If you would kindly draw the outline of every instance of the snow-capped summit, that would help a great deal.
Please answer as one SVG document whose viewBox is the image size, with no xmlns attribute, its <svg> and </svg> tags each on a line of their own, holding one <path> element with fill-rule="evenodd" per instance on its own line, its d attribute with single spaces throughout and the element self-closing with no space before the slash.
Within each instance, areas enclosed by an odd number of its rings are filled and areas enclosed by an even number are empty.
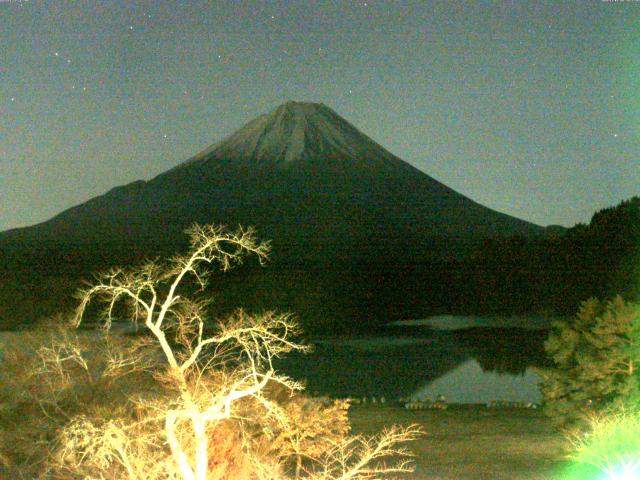
<svg viewBox="0 0 640 480">
<path fill-rule="evenodd" d="M 350 124 L 330 108 L 321 103 L 312 103 L 288 101 L 266 114 L 258 117 L 220 142 L 195 155 L 186 164 L 214 159 L 228 158 L 243 162 L 269 163 L 275 166 L 284 167 L 299 160 L 316 159 L 321 156 L 337 156 L 355 159 L 368 157 L 373 158 L 392 158 L 393 155 Z"/>
</svg>

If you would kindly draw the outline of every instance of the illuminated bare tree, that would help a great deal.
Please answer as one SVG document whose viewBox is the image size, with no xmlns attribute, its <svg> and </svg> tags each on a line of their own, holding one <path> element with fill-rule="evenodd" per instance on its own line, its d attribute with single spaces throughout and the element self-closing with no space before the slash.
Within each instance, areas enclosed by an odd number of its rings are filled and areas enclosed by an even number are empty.
<svg viewBox="0 0 640 480">
<path fill-rule="evenodd" d="M 267 409 L 274 407 L 260 393 L 269 381 L 279 382 L 295 390 L 300 386 L 285 377 L 275 374 L 271 359 L 287 351 L 304 348 L 289 340 L 296 327 L 288 316 L 269 314 L 256 318 L 240 314 L 227 323 L 219 325 L 215 334 L 205 336 L 204 310 L 206 303 L 193 301 L 180 295 L 178 291 L 186 276 L 192 276 L 203 289 L 208 279 L 203 266 L 217 261 L 225 271 L 240 262 L 246 252 L 255 254 L 262 262 L 268 253 L 268 245 L 256 242 L 250 230 L 227 234 L 222 228 L 193 226 L 190 230 L 192 250 L 187 255 L 175 257 L 166 269 L 153 262 L 132 270 L 116 269 L 98 277 L 97 284 L 81 292 L 81 302 L 77 312 L 78 325 L 89 303 L 95 296 L 106 302 L 105 323 L 107 328 L 111 325 L 114 310 L 120 299 L 128 302 L 133 321 L 140 322 L 152 333 L 160 346 L 169 368 L 163 380 L 176 385 L 180 395 L 179 400 L 166 412 L 165 429 L 168 445 L 184 479 L 191 480 L 205 480 L 207 476 L 208 455 L 206 431 L 208 424 L 232 417 L 232 404 L 249 395 L 258 398 Z M 207 348 L 214 349 L 210 359 L 218 364 L 230 361 L 232 354 L 242 357 L 223 391 L 211 391 L 198 363 Z M 176 430 L 177 426 L 187 420 L 192 428 L 195 459 L 191 462 Z M 167 336 L 170 331 L 173 335 L 173 341 Z"/>
<path fill-rule="evenodd" d="M 167 400 L 132 400 L 143 419 L 128 424 L 110 420 L 98 424 L 82 417 L 70 422 L 63 432 L 57 457 L 59 465 L 88 465 L 104 473 L 116 463 L 129 478 L 173 478 L 187 480 L 205 480 L 218 477 L 212 470 L 210 438 L 223 421 L 236 421 L 241 433 L 237 440 L 246 449 L 252 440 L 242 426 L 241 404 L 262 409 L 263 433 L 272 439 L 280 432 L 296 432 L 286 408 L 268 397 L 267 391 L 276 384 L 292 393 L 303 388 L 300 384 L 276 372 L 273 366 L 273 359 L 293 350 L 302 351 L 308 349 L 294 340 L 299 329 L 290 315 L 270 313 L 252 316 L 240 311 L 213 327 L 205 323 L 207 301 L 191 300 L 186 285 L 192 284 L 204 289 L 209 279 L 207 267 L 216 262 L 224 272 L 240 262 L 248 254 L 254 254 L 262 264 L 270 250 L 268 244 L 257 242 L 251 229 L 230 233 L 221 227 L 195 225 L 189 231 L 191 248 L 187 254 L 173 258 L 166 267 L 154 261 L 133 269 L 115 269 L 96 277 L 96 283 L 79 292 L 80 304 L 76 313 L 76 325 L 80 325 L 91 301 L 96 300 L 104 305 L 103 324 L 107 331 L 124 301 L 129 318 L 137 325 L 142 324 L 152 335 L 161 352 L 155 363 L 141 360 L 139 356 L 113 352 L 103 374 L 114 376 L 139 368 L 153 368 L 155 378 L 176 396 Z M 287 458 L 286 451 L 298 458 L 295 478 L 332 479 L 374 479 L 386 474 L 411 471 L 410 464 L 403 460 L 391 466 L 370 466 L 382 458 L 391 455 L 406 455 L 405 451 L 392 446 L 415 438 L 420 431 L 414 426 L 389 430 L 375 441 L 354 437 L 327 438 L 328 447 L 325 453 L 315 451 L 310 455 L 301 450 L 300 433 L 279 436 L 292 444 L 279 459 Z M 277 458 L 272 461 L 250 454 L 252 478 L 287 478 L 281 461 Z M 156 442 L 146 426 L 162 418 L 162 437 L 170 449 L 170 461 L 145 451 L 158 450 Z M 301 457 L 311 459 L 302 469 Z M 146 456 L 146 463 L 135 460 Z"/>
</svg>

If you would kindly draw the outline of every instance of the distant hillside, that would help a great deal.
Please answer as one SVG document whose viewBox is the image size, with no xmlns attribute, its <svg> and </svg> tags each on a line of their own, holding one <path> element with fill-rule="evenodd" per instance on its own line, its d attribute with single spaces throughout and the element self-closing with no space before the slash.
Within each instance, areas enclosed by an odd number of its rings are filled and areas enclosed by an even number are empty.
<svg viewBox="0 0 640 480">
<path fill-rule="evenodd" d="M 466 300 L 465 308 L 475 311 L 514 311 L 531 310 L 568 315 L 576 314 L 579 303 L 591 297 L 607 300 L 619 294 L 629 301 L 640 301 L 640 197 L 634 197 L 617 205 L 596 212 L 588 225 L 578 224 L 569 229 L 559 228 L 547 229 L 547 235 L 536 238 L 512 237 L 487 241 L 470 260 L 461 265 L 461 275 L 472 280 L 459 291 Z"/>
</svg>

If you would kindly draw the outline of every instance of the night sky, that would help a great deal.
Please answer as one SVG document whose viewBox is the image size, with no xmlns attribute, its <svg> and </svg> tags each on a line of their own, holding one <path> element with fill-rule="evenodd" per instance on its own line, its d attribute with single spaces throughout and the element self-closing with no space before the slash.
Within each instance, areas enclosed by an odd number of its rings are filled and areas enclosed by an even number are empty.
<svg viewBox="0 0 640 480">
<path fill-rule="evenodd" d="M 459 192 L 491 208 L 543 225 L 588 222 L 593 212 L 640 193 L 640 1 L 399 1 L 132 1 L 0 0 L 0 230 L 34 224 L 123 183 L 154 177 L 287 100 L 323 102 L 390 151 Z"/>
</svg>

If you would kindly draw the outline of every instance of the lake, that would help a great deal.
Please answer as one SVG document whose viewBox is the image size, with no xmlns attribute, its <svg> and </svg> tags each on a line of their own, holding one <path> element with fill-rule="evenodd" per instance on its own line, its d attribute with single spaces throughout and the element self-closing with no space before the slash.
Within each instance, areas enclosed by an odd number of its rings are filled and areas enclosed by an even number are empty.
<svg viewBox="0 0 640 480">
<path fill-rule="evenodd" d="M 426 319 L 398 322 L 379 329 L 375 333 L 316 339 L 312 342 L 315 351 L 307 354 L 292 354 L 276 363 L 276 369 L 296 379 L 306 381 L 308 393 L 336 397 L 384 397 L 391 401 L 399 398 L 434 399 L 439 395 L 444 395 L 449 403 L 485 403 L 496 400 L 540 403 L 541 397 L 538 388 L 539 379 L 531 368 L 545 365 L 543 345 L 551 320 L 536 318 L 519 318 L 439 316 Z M 20 335 L 4 331 L 5 341 L 12 342 L 11 335 Z M 0 358 L 2 354 L 3 337 L 0 336 Z"/>
<path fill-rule="evenodd" d="M 421 320 L 397 322 L 380 329 L 375 334 L 357 335 L 317 339 L 312 342 L 315 351 L 307 355 L 294 354 L 279 362 L 276 367 L 294 378 L 306 381 L 308 393 L 338 397 L 384 397 L 389 400 L 401 398 L 430 399 L 443 394 L 450 403 L 486 403 L 497 400 L 540 403 L 541 397 L 538 387 L 540 380 L 532 369 L 546 364 L 543 344 L 550 324 L 550 320 L 540 319 L 441 316 Z"/>
</svg>

